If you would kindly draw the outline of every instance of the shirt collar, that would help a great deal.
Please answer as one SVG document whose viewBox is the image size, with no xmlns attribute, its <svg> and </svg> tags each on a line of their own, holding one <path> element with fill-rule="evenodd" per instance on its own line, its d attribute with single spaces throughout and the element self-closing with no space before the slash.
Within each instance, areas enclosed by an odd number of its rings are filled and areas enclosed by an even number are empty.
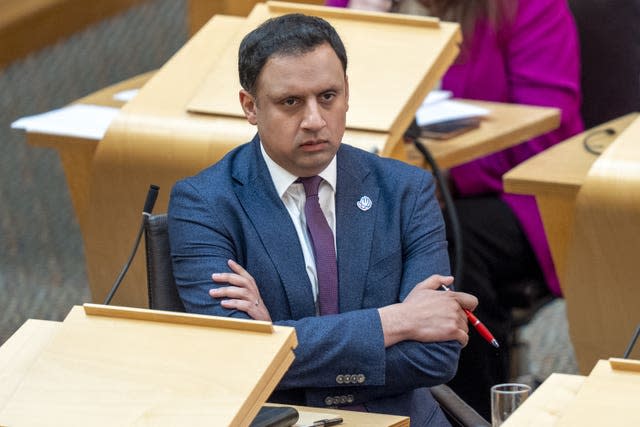
<svg viewBox="0 0 640 427">
<path fill-rule="evenodd" d="M 276 163 L 266 152 L 261 141 L 260 142 L 261 152 L 267 166 L 279 197 L 282 198 L 287 190 L 298 178 L 298 176 L 292 174 Z M 322 177 L 331 187 L 335 193 L 337 178 L 337 163 L 336 156 L 334 156 L 329 165 L 322 171 L 318 175 Z"/>
</svg>

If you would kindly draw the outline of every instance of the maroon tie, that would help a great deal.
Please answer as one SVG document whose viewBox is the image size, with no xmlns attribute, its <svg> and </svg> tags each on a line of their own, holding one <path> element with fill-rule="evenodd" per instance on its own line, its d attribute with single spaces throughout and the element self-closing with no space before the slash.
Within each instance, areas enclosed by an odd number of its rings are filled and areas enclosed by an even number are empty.
<svg viewBox="0 0 640 427">
<path fill-rule="evenodd" d="M 338 287 L 337 264 L 333 233 L 319 204 L 318 189 L 322 179 L 319 175 L 300 179 L 304 187 L 306 195 L 305 212 L 306 221 L 314 252 L 318 283 L 318 299 L 320 315 L 338 314 Z"/>
</svg>

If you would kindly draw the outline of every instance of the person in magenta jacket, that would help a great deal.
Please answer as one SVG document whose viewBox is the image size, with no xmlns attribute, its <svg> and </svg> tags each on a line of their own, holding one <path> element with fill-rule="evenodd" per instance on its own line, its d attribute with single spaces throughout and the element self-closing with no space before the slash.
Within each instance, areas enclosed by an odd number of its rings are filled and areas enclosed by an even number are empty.
<svg viewBox="0 0 640 427">
<path fill-rule="evenodd" d="M 500 340 L 504 341 L 508 338 L 510 309 L 501 292 L 504 287 L 518 279 L 540 275 L 554 295 L 561 296 L 561 290 L 534 197 L 503 193 L 502 175 L 517 165 L 556 143 L 582 131 L 579 44 L 575 22 L 565 0 L 487 0 L 483 2 L 436 0 L 416 0 L 441 19 L 461 21 L 464 39 L 460 55 L 442 78 L 442 89 L 452 91 L 455 97 L 491 101 L 555 107 L 561 110 L 561 123 L 557 129 L 516 146 L 453 168 L 449 172 L 450 182 L 462 228 L 464 247 L 464 278 L 456 280 L 457 288 L 476 295 L 480 302 L 476 313 Z M 505 348 L 497 356 L 476 334 L 470 334 L 470 344 L 463 350 L 457 377 L 451 384 L 456 391 L 482 414 L 488 416 L 490 385 L 508 380 L 508 355 Z M 394 4 L 402 6 L 403 1 L 370 0 L 327 0 L 326 5 L 386 11 Z M 471 5 L 483 5 L 473 11 Z"/>
</svg>

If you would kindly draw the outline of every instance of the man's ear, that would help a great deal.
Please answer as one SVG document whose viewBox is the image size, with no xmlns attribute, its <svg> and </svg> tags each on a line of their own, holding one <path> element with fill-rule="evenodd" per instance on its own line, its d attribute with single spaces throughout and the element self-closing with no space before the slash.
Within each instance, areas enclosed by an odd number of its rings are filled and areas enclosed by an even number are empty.
<svg viewBox="0 0 640 427">
<path fill-rule="evenodd" d="M 346 103 L 346 111 L 348 111 L 349 107 L 349 84 L 347 75 L 345 73 L 345 85 Z"/>
<path fill-rule="evenodd" d="M 244 112 L 245 116 L 250 124 L 255 125 L 257 124 L 256 107 L 256 103 L 254 97 L 250 93 L 243 89 L 239 93 L 239 97 L 242 108 Z"/>
</svg>

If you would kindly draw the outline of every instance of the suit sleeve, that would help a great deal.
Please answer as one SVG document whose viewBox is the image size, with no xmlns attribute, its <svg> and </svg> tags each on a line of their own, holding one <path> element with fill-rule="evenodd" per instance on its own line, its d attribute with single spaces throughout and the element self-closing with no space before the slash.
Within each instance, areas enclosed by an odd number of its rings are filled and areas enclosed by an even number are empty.
<svg viewBox="0 0 640 427">
<path fill-rule="evenodd" d="M 168 213 L 168 223 L 174 275 L 180 296 L 188 312 L 220 316 L 249 319 L 248 315 L 244 312 L 236 310 L 229 310 L 221 306 L 219 300 L 209 297 L 208 290 L 217 286 L 210 276 L 215 272 L 231 272 L 226 261 L 230 259 L 237 259 L 236 248 L 229 232 L 218 218 L 217 213 L 192 184 L 187 181 L 179 181 L 172 190 Z"/>
</svg>

